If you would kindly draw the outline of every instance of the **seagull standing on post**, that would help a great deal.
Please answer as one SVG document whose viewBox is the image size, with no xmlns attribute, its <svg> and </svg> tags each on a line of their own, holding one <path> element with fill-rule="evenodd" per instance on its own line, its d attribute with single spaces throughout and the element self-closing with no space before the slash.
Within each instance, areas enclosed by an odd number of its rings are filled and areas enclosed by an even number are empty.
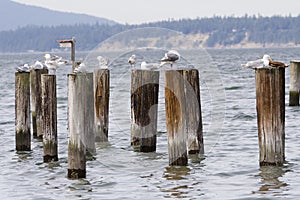
<svg viewBox="0 0 300 200">
<path fill-rule="evenodd" d="M 39 61 L 37 61 L 30 67 L 33 69 L 43 69 L 47 66 L 42 65 L 44 64 Z"/>
<path fill-rule="evenodd" d="M 132 66 L 130 67 L 134 67 L 136 62 L 136 57 L 137 56 L 133 55 L 128 59 L 128 63 Z"/>
<path fill-rule="evenodd" d="M 56 56 L 51 56 L 51 55 L 47 53 L 46 55 L 45 53 L 44 59 L 45 57 L 45 62 L 44 62 L 47 67 L 49 71 L 49 74 L 54 74 L 56 73 L 56 69 L 61 66 L 67 64 L 67 61 L 62 60 L 62 57 Z"/>
<path fill-rule="evenodd" d="M 25 65 L 19 66 L 15 69 L 19 72 L 30 72 L 30 66 L 27 64 L 23 64 Z"/>
<path fill-rule="evenodd" d="M 99 60 L 99 65 L 100 69 L 108 69 L 109 59 L 107 57 L 99 56 L 97 58 L 98 62 Z"/>
<path fill-rule="evenodd" d="M 76 66 L 73 72 L 76 74 L 77 73 L 86 73 L 87 72 L 86 65 L 82 62 L 76 62 Z"/>
<path fill-rule="evenodd" d="M 172 68 L 174 62 L 178 60 L 180 60 L 180 54 L 175 50 L 171 50 L 166 53 L 165 54 L 163 58 L 161 58 L 161 66 L 163 66 L 165 64 L 170 64 L 171 68 Z"/>
<path fill-rule="evenodd" d="M 254 60 L 255 61 L 250 61 L 245 64 L 240 65 L 244 68 L 258 69 L 259 68 L 268 67 L 270 62 L 271 58 L 269 55 L 265 54 L 262 59 Z"/>
</svg>

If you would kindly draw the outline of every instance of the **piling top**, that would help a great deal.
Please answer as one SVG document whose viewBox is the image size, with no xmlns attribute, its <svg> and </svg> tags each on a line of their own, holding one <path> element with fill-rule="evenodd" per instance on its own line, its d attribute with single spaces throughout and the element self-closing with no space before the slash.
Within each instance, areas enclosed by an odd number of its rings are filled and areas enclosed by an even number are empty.
<svg viewBox="0 0 300 200">
<path fill-rule="evenodd" d="M 252 69 L 257 70 L 266 70 L 279 69 L 284 69 L 288 67 L 280 67 L 282 66 L 278 67 L 268 66 L 267 67 L 255 68 Z"/>
<path fill-rule="evenodd" d="M 300 60 L 292 60 L 289 62 L 294 63 L 300 63 Z"/>
</svg>

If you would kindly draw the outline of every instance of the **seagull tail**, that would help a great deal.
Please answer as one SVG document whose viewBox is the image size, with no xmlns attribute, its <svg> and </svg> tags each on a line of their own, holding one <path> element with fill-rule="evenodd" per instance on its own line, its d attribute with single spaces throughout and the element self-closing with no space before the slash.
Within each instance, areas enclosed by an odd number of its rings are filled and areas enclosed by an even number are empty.
<svg viewBox="0 0 300 200">
<path fill-rule="evenodd" d="M 161 67 L 166 64 L 168 63 L 166 62 L 161 61 L 160 65 L 158 66 Z"/>
</svg>

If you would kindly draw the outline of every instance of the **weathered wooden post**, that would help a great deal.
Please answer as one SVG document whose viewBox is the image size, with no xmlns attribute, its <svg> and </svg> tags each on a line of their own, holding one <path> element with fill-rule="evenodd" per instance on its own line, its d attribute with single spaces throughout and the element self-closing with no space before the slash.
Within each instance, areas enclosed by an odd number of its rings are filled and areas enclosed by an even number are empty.
<svg viewBox="0 0 300 200">
<path fill-rule="evenodd" d="M 77 74 L 68 74 L 68 128 L 69 129 L 68 136 L 68 178 L 86 178 L 86 150 L 91 153 L 95 153 L 95 146 L 94 123 L 94 105 L 93 78 L 93 73 L 79 73 Z"/>
<path fill-rule="evenodd" d="M 143 152 L 151 152 L 156 151 L 157 120 L 157 110 L 159 86 L 159 71 L 137 70 L 132 70 L 131 73 L 131 144 L 134 149 Z"/>
<path fill-rule="evenodd" d="M 95 113 L 95 142 L 106 142 L 108 141 L 108 137 L 109 115 L 109 107 L 110 75 L 110 71 L 107 69 L 99 69 L 94 71 L 94 91 Z"/>
<path fill-rule="evenodd" d="M 260 153 L 259 158 L 260 165 L 282 165 L 285 160 L 285 68 L 263 68 L 261 69 L 257 69 L 255 73 L 256 75 L 256 101 L 258 126 L 259 148 Z"/>
<path fill-rule="evenodd" d="M 296 61 L 297 60 L 294 60 L 290 62 L 290 83 L 289 100 L 289 105 L 292 106 L 299 106 L 299 100 L 300 82 L 300 60 Z"/>
<path fill-rule="evenodd" d="M 197 69 L 187 69 L 183 71 L 184 85 L 185 97 L 186 97 L 185 101 L 189 103 L 185 103 L 186 109 L 185 119 L 186 121 L 186 127 L 188 138 L 188 153 L 191 154 L 199 154 L 197 153 L 204 154 L 203 135 L 201 107 L 200 95 L 199 78 L 199 73 Z"/>
<path fill-rule="evenodd" d="M 31 93 L 31 105 L 32 123 L 32 127 L 33 137 L 36 138 L 42 138 L 42 113 L 41 104 L 42 106 L 41 100 L 42 102 L 41 95 L 42 88 L 41 90 L 41 76 L 42 74 L 46 74 L 48 73 L 48 69 L 32 69 L 30 72 Z"/>
<path fill-rule="evenodd" d="M 28 72 L 16 72 L 15 75 L 15 117 L 16 133 L 15 137 L 16 141 L 16 150 L 19 151 L 30 151 L 31 149 L 31 145 L 30 116 L 30 73 Z"/>
<path fill-rule="evenodd" d="M 187 140 L 186 129 L 186 123 L 185 118 L 186 108 L 184 87 L 183 70 L 166 70 L 165 73 L 165 97 L 166 117 L 166 121 L 168 136 L 168 142 L 169 164 L 172 165 L 176 165 L 183 166 L 187 165 L 188 161 L 187 154 L 187 148 L 186 144 Z"/>
<path fill-rule="evenodd" d="M 58 161 L 58 153 L 57 148 L 58 150 L 57 133 L 57 109 L 56 86 L 56 75 L 47 75 L 45 74 L 41 76 L 41 83 L 42 93 L 41 97 L 42 111 L 42 126 L 43 144 L 44 154 L 43 158 L 44 162 Z"/>
</svg>

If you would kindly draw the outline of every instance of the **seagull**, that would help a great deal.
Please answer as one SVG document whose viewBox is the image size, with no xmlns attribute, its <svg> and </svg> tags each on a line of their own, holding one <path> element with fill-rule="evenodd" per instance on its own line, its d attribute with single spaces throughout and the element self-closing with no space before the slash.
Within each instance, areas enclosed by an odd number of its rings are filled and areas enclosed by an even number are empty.
<svg viewBox="0 0 300 200">
<path fill-rule="evenodd" d="M 108 69 L 109 59 L 107 57 L 99 56 L 97 58 L 98 62 L 99 60 L 99 65 L 100 69 Z"/>
<path fill-rule="evenodd" d="M 273 61 L 270 57 L 270 60 L 269 65 L 273 67 L 281 67 L 285 68 L 289 66 L 289 65 L 286 64 L 281 62 L 275 61 Z"/>
<path fill-rule="evenodd" d="M 44 69 L 45 67 L 45 65 L 39 61 L 37 61 L 30 67 L 33 69 Z"/>
<path fill-rule="evenodd" d="M 76 65 L 75 70 L 74 68 L 74 73 L 86 73 L 87 72 L 86 65 L 85 64 L 81 62 L 77 62 Z"/>
<path fill-rule="evenodd" d="M 67 64 L 67 61 L 63 60 L 62 61 L 62 57 L 56 56 L 51 56 L 51 55 L 47 53 L 46 55 L 45 53 L 44 59 L 45 57 L 45 62 L 44 62 L 47 67 L 49 71 L 49 74 L 55 74 L 57 68 L 58 68 L 63 65 Z"/>
<path fill-rule="evenodd" d="M 180 54 L 175 50 L 171 50 L 166 53 L 165 54 L 163 58 L 161 58 L 161 66 L 165 64 L 170 64 L 172 68 L 174 62 L 178 60 L 180 60 Z"/>
<path fill-rule="evenodd" d="M 141 69 L 148 70 L 153 70 L 158 69 L 162 66 L 158 63 L 146 63 L 144 60 L 141 64 Z"/>
<path fill-rule="evenodd" d="M 130 67 L 134 67 L 136 62 L 136 56 L 133 54 L 128 60 L 128 63 L 132 66 Z"/>
<path fill-rule="evenodd" d="M 269 65 L 271 58 L 269 55 L 265 54 L 262 59 L 254 60 L 255 61 L 250 61 L 245 64 L 240 65 L 244 68 L 248 68 L 255 69 L 266 67 L 269 66 Z"/>
<path fill-rule="evenodd" d="M 30 72 L 30 66 L 27 64 L 22 65 L 24 66 L 20 66 L 16 68 L 17 72 Z"/>
</svg>

